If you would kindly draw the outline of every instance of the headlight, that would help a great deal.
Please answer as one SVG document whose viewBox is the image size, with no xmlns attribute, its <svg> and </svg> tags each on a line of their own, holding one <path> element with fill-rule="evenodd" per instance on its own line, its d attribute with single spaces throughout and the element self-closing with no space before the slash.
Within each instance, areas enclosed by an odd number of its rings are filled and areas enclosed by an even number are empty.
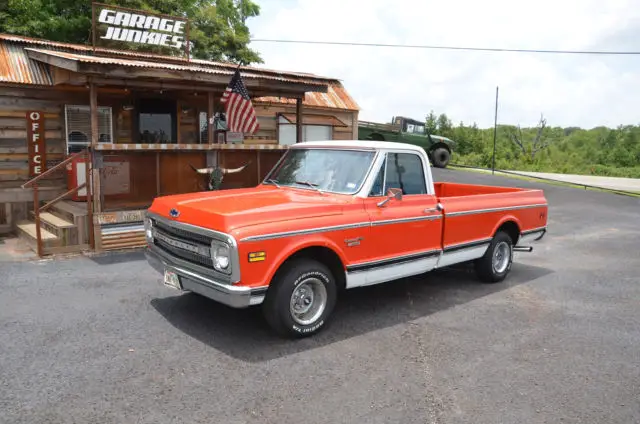
<svg viewBox="0 0 640 424">
<path fill-rule="evenodd" d="M 213 242 L 211 246 L 211 254 L 213 262 L 214 267 L 216 270 L 228 273 L 230 268 L 229 269 L 230 261 L 230 249 L 228 245 L 217 242 Z"/>
<path fill-rule="evenodd" d="M 144 224 L 146 240 L 149 242 L 153 242 L 153 224 L 151 220 L 147 217 L 145 217 L 144 220 Z"/>
</svg>

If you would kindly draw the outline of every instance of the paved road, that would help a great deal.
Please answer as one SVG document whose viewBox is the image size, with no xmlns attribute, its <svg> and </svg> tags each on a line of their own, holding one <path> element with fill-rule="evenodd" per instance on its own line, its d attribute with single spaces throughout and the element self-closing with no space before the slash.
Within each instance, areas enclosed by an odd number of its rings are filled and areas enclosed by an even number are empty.
<svg viewBox="0 0 640 424">
<path fill-rule="evenodd" d="M 339 304 L 333 324 L 317 337 L 294 342 L 272 338 L 257 311 L 235 311 L 191 295 L 180 296 L 162 286 L 138 253 L 52 262 L 3 263 L 0 302 L 0 422 L 5 423 L 388 423 L 640 423 L 640 200 L 611 194 L 558 187 L 545 187 L 550 205 L 550 233 L 532 254 L 521 253 L 506 284 L 481 285 L 467 268 L 439 271 L 428 276 L 352 291 Z M 436 171 L 437 180 L 540 187 L 534 183 L 464 172 Z"/>
</svg>

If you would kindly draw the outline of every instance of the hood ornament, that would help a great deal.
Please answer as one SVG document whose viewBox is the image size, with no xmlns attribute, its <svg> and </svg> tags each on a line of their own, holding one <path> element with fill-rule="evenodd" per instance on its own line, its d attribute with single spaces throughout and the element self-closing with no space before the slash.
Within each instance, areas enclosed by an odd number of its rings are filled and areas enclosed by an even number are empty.
<svg viewBox="0 0 640 424">
<path fill-rule="evenodd" d="M 175 218 L 179 217 L 180 213 L 177 209 L 173 208 L 171 210 L 170 208 L 169 215 L 174 218 Z"/>
</svg>

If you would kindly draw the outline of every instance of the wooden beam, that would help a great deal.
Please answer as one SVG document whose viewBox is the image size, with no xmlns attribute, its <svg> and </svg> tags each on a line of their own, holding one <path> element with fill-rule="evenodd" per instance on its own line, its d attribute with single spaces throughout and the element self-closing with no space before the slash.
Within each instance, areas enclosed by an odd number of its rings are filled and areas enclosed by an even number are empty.
<svg viewBox="0 0 640 424">
<path fill-rule="evenodd" d="M 151 68 L 85 63 L 80 63 L 78 72 L 92 75 L 96 77 L 104 77 L 129 80 L 129 85 L 133 87 L 138 85 L 137 79 L 153 79 L 165 81 L 170 80 L 190 82 L 199 82 L 218 85 L 212 88 L 218 91 L 223 91 L 228 85 L 231 75 L 222 75 L 203 72 L 182 70 L 175 70 L 163 68 Z M 287 91 L 295 93 L 303 93 L 308 91 L 319 92 L 328 92 L 328 83 L 310 84 L 302 82 L 288 82 L 257 78 L 244 78 L 243 81 L 248 90 L 270 91 Z M 204 87 L 196 85 L 196 91 L 204 91 Z"/>
<path fill-rule="evenodd" d="M 50 54 L 36 51 L 30 48 L 23 49 L 27 52 L 27 56 L 31 59 L 45 63 L 56 67 L 65 69 L 70 71 L 77 72 L 79 67 L 78 65 L 79 63 L 77 60 L 64 58 L 58 56 L 54 56 Z"/>
<path fill-rule="evenodd" d="M 303 141 L 302 132 L 303 126 L 302 128 L 303 114 L 303 106 L 302 99 L 296 99 L 296 143 L 298 143 Z"/>
<path fill-rule="evenodd" d="M 101 206 L 102 200 L 100 182 L 100 170 L 93 167 L 94 155 L 89 154 L 86 165 L 87 169 L 86 175 L 87 191 L 86 189 L 88 209 L 91 202 L 93 205 L 93 211 L 97 212 L 101 212 Z M 90 149 L 93 150 L 98 144 L 99 134 L 98 115 L 97 111 L 98 107 L 97 90 L 96 84 L 94 82 L 90 82 L 90 116 L 91 138 L 91 144 Z"/>
<path fill-rule="evenodd" d="M 214 127 L 213 123 L 214 109 L 214 97 L 213 92 L 208 92 L 208 103 L 207 122 L 207 126 L 208 130 L 207 135 L 207 140 L 208 144 L 213 144 L 214 138 Z"/>
<path fill-rule="evenodd" d="M 90 115 L 91 137 L 91 146 L 98 144 L 99 132 L 98 124 L 97 103 L 97 91 L 96 86 L 92 81 L 90 84 Z"/>
</svg>

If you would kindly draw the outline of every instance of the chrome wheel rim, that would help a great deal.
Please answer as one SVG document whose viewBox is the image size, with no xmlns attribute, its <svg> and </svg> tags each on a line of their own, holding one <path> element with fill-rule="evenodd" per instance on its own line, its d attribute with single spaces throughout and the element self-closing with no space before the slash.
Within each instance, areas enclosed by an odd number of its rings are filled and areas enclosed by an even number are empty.
<svg viewBox="0 0 640 424">
<path fill-rule="evenodd" d="M 299 284 L 292 293 L 290 301 L 290 311 L 292 318 L 297 324 L 304 325 L 308 325 L 313 323 L 318 320 L 326 308 L 327 300 L 327 292 L 323 283 L 318 278 L 309 278 Z"/>
<path fill-rule="evenodd" d="M 498 273 L 503 273 L 507 268 L 509 263 L 510 257 L 510 248 L 507 242 L 501 242 L 496 245 L 494 250 L 493 259 L 493 266 L 494 272 Z"/>
</svg>

